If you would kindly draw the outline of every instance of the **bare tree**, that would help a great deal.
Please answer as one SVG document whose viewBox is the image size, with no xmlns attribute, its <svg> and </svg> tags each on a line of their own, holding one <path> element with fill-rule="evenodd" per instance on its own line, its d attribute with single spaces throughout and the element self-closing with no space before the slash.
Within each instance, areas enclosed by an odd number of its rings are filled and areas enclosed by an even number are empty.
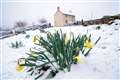
<svg viewBox="0 0 120 80">
<path fill-rule="evenodd" d="M 24 21 L 17 21 L 14 26 L 15 27 L 24 27 L 28 24 Z"/>
<path fill-rule="evenodd" d="M 47 23 L 47 20 L 44 18 L 43 18 L 38 21 L 41 23 Z"/>
</svg>

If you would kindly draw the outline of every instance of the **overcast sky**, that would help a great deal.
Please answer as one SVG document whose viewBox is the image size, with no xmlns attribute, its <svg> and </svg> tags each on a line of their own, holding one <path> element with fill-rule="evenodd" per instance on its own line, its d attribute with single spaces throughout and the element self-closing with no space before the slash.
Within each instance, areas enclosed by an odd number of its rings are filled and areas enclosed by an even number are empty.
<svg viewBox="0 0 120 80">
<path fill-rule="evenodd" d="M 13 27 L 14 23 L 17 21 L 22 20 L 28 22 L 28 24 L 37 23 L 40 18 L 45 18 L 50 22 L 53 24 L 54 18 L 53 20 L 53 16 L 56 11 L 57 6 L 59 6 L 61 10 L 61 11 L 69 13 L 70 12 L 72 12 L 72 14 L 76 15 L 76 19 L 78 20 L 85 19 L 85 20 L 89 19 L 100 18 L 105 15 L 110 15 L 119 14 L 120 12 L 120 4 L 119 0 L 87 0 L 55 0 L 4 0 L 4 1 L 2 0 L 2 7 L 1 5 L 2 11 L 2 26 Z"/>
</svg>

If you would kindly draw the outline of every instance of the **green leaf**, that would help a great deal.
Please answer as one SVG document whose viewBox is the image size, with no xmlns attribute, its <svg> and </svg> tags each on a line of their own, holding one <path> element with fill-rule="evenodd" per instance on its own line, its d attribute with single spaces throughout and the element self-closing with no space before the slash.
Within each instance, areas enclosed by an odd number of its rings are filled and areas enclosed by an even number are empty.
<svg viewBox="0 0 120 80">
<path fill-rule="evenodd" d="M 38 66 L 34 63 L 27 63 L 25 64 L 21 64 L 21 66 L 27 66 L 29 67 Z"/>
<path fill-rule="evenodd" d="M 35 79 L 36 80 L 42 76 L 43 76 L 44 73 L 42 73 L 38 75 Z"/>
<path fill-rule="evenodd" d="M 31 68 L 26 71 L 29 72 L 33 71 L 33 68 Z"/>
<path fill-rule="evenodd" d="M 30 74 L 32 76 L 34 72 L 33 70 Z"/>
</svg>

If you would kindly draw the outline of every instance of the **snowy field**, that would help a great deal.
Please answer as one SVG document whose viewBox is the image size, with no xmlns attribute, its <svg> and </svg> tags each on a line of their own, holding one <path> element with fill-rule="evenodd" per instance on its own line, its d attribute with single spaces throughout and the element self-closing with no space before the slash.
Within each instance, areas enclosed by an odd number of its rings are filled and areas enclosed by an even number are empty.
<svg viewBox="0 0 120 80">
<path fill-rule="evenodd" d="M 72 32 L 76 35 L 80 34 L 84 34 L 89 33 L 87 34 L 92 34 L 92 38 L 93 44 L 101 35 L 101 38 L 99 42 L 93 48 L 88 56 L 83 58 L 82 57 L 83 61 L 84 62 L 72 65 L 71 71 L 69 72 L 59 72 L 53 79 L 57 80 L 59 79 L 63 80 L 76 79 L 97 79 L 101 80 L 102 79 L 109 79 L 116 80 L 120 79 L 120 74 L 119 67 L 120 61 L 119 63 L 120 50 L 120 46 L 118 45 L 120 41 L 119 40 L 119 35 L 120 21 L 116 20 L 112 25 L 99 25 L 101 28 L 100 30 L 96 30 L 96 28 L 98 25 L 94 25 L 86 27 L 80 26 L 61 27 L 57 27 L 45 29 L 48 31 L 52 32 L 55 30 L 63 29 L 61 30 L 64 32 Z M 37 35 L 39 34 L 43 36 L 45 36 L 45 34 L 40 32 L 39 30 L 35 30 L 33 31 L 27 31 L 26 34 L 20 34 L 16 36 L 11 37 L 0 40 L 1 45 L 0 46 L 0 52 L 2 59 L 2 64 L 0 64 L 0 67 L 2 67 L 2 71 L 0 71 L 1 72 L 0 75 L 2 78 L 2 80 L 32 80 L 31 77 L 27 76 L 27 73 L 23 72 L 18 72 L 16 71 L 17 59 L 22 58 L 20 57 L 24 57 L 27 55 L 25 54 L 31 47 L 35 47 L 34 46 L 32 42 L 32 37 L 37 34 Z M 10 47 L 11 43 L 17 41 L 22 41 L 24 46 L 16 49 Z M 30 35 L 30 38 L 28 39 L 25 38 L 26 35 Z M 118 25 L 115 24 L 118 23 Z"/>
</svg>

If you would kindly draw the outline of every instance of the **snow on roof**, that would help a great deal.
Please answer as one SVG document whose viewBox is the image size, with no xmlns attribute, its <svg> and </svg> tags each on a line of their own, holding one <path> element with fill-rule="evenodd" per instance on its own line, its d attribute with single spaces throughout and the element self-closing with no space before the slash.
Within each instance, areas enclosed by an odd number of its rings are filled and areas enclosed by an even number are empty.
<svg viewBox="0 0 120 80">
<path fill-rule="evenodd" d="M 62 12 L 60 9 L 60 7 L 57 7 L 57 11 L 60 11 L 65 15 L 67 16 L 71 16 L 75 17 L 75 16 L 72 12 L 71 10 L 67 11 L 62 10 Z"/>
<path fill-rule="evenodd" d="M 71 16 L 75 17 L 75 15 L 64 13 L 64 15 Z"/>
<path fill-rule="evenodd" d="M 74 16 L 75 18 L 75 16 L 72 12 L 71 10 L 64 10 L 62 11 L 64 15 L 70 16 Z"/>
</svg>

